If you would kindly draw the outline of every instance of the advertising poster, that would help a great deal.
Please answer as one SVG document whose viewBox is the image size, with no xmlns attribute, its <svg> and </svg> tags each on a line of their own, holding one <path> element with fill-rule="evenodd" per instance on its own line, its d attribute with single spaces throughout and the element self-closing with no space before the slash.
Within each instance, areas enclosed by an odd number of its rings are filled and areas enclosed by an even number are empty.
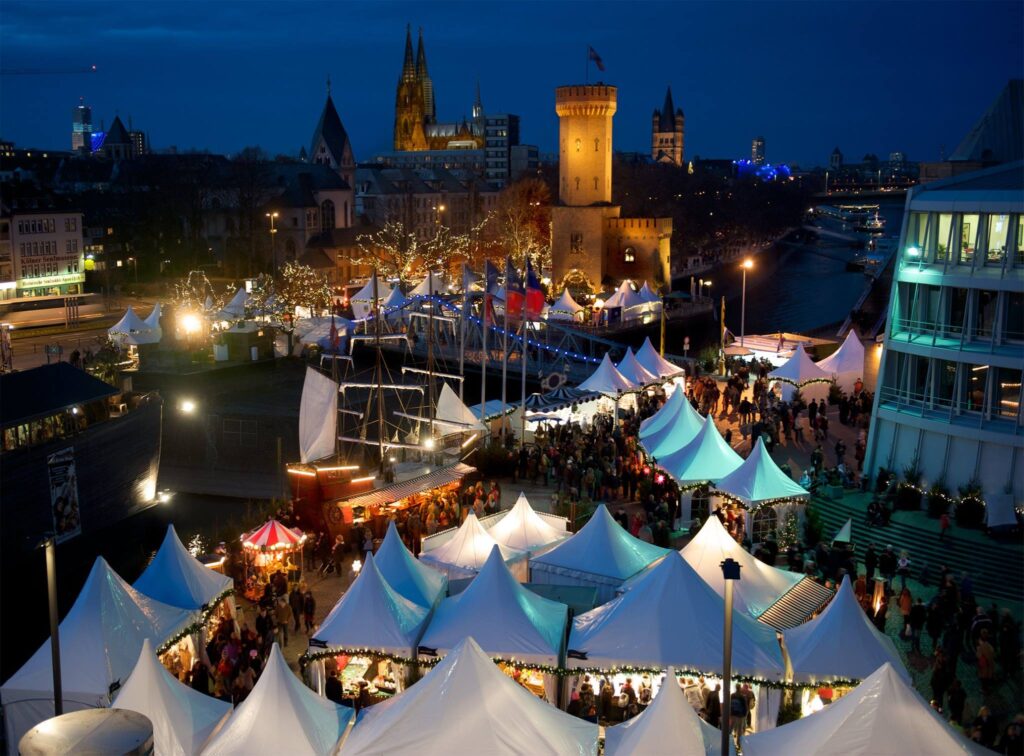
<svg viewBox="0 0 1024 756">
<path fill-rule="evenodd" d="M 48 466 L 52 513 L 56 543 L 60 543 L 82 533 L 73 446 L 48 456 L 47 462 Z"/>
</svg>

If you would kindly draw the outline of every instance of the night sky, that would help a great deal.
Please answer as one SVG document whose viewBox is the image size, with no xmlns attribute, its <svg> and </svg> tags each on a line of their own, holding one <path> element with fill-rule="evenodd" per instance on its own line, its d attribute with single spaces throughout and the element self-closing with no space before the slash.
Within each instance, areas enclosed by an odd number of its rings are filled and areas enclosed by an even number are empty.
<svg viewBox="0 0 1024 756">
<path fill-rule="evenodd" d="M 836 144 L 851 162 L 872 151 L 882 158 L 900 149 L 912 160 L 938 160 L 941 147 L 950 152 L 1010 78 L 1023 76 L 1024 4 L 969 2 L 546 3 L 478 2 L 456 3 L 180 2 L 5 2 L 0 14 L 0 136 L 22 146 L 69 150 L 71 111 L 81 95 L 93 109 L 94 128 L 118 114 L 149 134 L 152 147 L 204 148 L 225 154 L 256 143 L 271 153 L 295 154 L 308 143 L 324 101 L 326 75 L 331 74 L 335 101 L 360 161 L 391 148 L 395 86 L 400 73 L 406 22 L 423 28 L 440 121 L 469 116 L 476 80 L 480 80 L 485 110 L 522 115 L 522 140 L 553 152 L 557 135 L 553 87 L 583 81 L 588 43 L 602 55 L 607 71 L 590 75 L 620 87 L 615 139 L 619 150 L 650 150 L 650 116 L 671 83 L 677 106 L 686 112 L 686 156 L 748 158 L 752 136 L 765 136 L 769 160 L 823 165 Z M 92 75 L 67 73 L 94 64 L 100 69 Z M 26 69 L 53 73 L 12 75 Z"/>
</svg>

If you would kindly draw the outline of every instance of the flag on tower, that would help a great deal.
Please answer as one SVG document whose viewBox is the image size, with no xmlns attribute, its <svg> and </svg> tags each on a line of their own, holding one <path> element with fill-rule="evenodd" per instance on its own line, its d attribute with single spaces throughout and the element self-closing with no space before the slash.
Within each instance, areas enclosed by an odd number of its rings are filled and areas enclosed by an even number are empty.
<svg viewBox="0 0 1024 756">
<path fill-rule="evenodd" d="M 599 71 L 604 72 L 605 68 L 602 59 L 592 46 L 588 46 L 588 60 L 594 62 L 597 67 Z"/>
<path fill-rule="evenodd" d="M 511 258 L 507 256 L 505 270 L 505 312 L 508 317 L 516 317 L 520 315 L 523 307 L 525 294 L 522 282 L 512 263 Z"/>
<path fill-rule="evenodd" d="M 545 303 L 543 290 L 541 289 L 540 282 L 533 269 L 530 260 L 527 258 L 526 267 L 526 278 L 525 287 L 526 307 L 527 317 L 530 319 L 537 319 L 541 314 Z"/>
</svg>

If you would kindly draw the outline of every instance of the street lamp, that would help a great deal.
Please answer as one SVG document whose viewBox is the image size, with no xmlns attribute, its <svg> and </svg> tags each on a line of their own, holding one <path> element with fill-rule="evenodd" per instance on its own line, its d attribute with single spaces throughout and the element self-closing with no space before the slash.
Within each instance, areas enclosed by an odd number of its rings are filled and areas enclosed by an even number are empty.
<svg viewBox="0 0 1024 756">
<path fill-rule="evenodd" d="M 741 308 L 741 334 L 740 345 L 744 346 L 745 326 L 745 298 L 747 271 L 753 268 L 753 260 L 749 257 L 744 259 L 741 266 L 742 270 L 742 285 Z"/>
<path fill-rule="evenodd" d="M 138 279 L 137 258 L 133 256 L 126 259 L 133 264 L 134 274 L 134 280 L 137 285 Z"/>
<path fill-rule="evenodd" d="M 731 701 L 732 622 L 733 604 L 733 582 L 740 580 L 741 565 L 735 560 L 728 558 L 720 563 L 725 584 L 724 609 L 723 662 L 723 697 L 722 706 L 721 753 L 727 755 L 730 751 L 729 745 L 730 729 Z"/>
<path fill-rule="evenodd" d="M 698 292 L 699 296 L 703 296 L 703 290 L 705 286 L 710 290 L 712 283 L 710 280 L 701 279 L 699 282 L 699 290 Z"/>
<path fill-rule="evenodd" d="M 275 221 L 279 216 L 279 212 L 273 211 L 275 212 L 268 212 L 264 215 L 269 219 L 270 227 L 271 252 L 273 271 L 276 275 L 277 271 L 275 236 L 277 232 Z"/>
</svg>

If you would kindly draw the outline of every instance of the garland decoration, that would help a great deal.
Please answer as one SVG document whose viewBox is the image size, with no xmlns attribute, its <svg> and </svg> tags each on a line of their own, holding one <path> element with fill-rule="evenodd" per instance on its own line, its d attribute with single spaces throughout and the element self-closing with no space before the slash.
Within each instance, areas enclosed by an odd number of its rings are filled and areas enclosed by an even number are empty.
<svg viewBox="0 0 1024 756">
<path fill-rule="evenodd" d="M 222 602 L 235 593 L 234 587 L 229 587 L 223 591 L 201 610 L 198 619 L 181 630 L 158 647 L 155 653 L 160 656 L 186 637 L 199 632 L 214 614 Z"/>
</svg>

